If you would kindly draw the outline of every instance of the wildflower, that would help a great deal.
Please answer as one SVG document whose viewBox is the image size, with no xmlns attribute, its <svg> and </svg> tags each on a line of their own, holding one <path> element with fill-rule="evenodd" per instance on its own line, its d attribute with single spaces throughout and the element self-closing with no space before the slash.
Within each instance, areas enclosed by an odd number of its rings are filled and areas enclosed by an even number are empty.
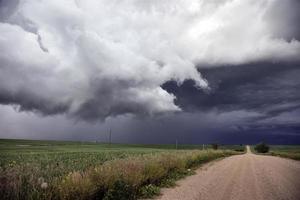
<svg viewBox="0 0 300 200">
<path fill-rule="evenodd" d="M 48 183 L 44 182 L 41 184 L 41 188 L 44 189 L 46 189 L 48 187 Z"/>
</svg>

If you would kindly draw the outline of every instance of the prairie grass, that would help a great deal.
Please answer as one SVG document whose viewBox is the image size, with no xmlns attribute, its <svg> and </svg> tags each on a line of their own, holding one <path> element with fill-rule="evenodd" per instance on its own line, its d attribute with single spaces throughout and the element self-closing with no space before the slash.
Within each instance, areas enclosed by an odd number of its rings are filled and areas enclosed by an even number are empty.
<svg viewBox="0 0 300 200">
<path fill-rule="evenodd" d="M 296 160 L 300 160 L 300 145 L 270 145 L 270 151 L 264 155 L 269 155 L 282 157 Z M 253 152 L 257 153 L 252 145 L 251 148 L 252 152 Z"/>
<path fill-rule="evenodd" d="M 298 152 L 283 152 L 277 151 L 273 151 L 269 153 L 272 154 L 270 155 L 277 156 L 287 158 L 295 160 L 300 160 L 300 153 Z"/>
<path fill-rule="evenodd" d="M 79 171 L 73 171 L 63 176 L 54 178 L 47 182 L 43 177 L 35 176 L 38 169 L 29 165 L 22 166 L 18 165 L 0 171 L 0 178 L 1 182 L 0 189 L 0 194 L 3 199 L 96 199 L 136 199 L 139 197 L 149 197 L 159 193 L 158 186 L 167 186 L 172 184 L 165 182 L 173 182 L 178 179 L 190 174 L 193 169 L 201 164 L 217 158 L 237 154 L 232 151 L 211 151 L 213 150 L 203 151 L 196 150 L 194 151 L 183 151 L 143 155 L 108 161 L 102 164 Z"/>
<path fill-rule="evenodd" d="M 298 145 L 271 145 L 270 148 L 270 154 L 274 156 L 276 156 L 288 158 L 296 160 L 300 160 L 300 146 Z"/>
</svg>

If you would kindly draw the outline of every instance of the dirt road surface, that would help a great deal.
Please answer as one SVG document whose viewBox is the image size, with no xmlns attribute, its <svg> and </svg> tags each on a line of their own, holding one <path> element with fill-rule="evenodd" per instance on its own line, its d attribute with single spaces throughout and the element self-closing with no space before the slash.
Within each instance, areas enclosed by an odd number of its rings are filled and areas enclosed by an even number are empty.
<svg viewBox="0 0 300 200">
<path fill-rule="evenodd" d="M 162 195 L 156 198 L 162 200 L 300 200 L 300 161 L 295 161 L 277 157 L 258 155 L 252 154 L 248 145 L 246 154 L 229 157 L 203 166 L 202 168 L 198 169 L 196 174 L 178 182 L 178 186 L 162 190 Z"/>
</svg>

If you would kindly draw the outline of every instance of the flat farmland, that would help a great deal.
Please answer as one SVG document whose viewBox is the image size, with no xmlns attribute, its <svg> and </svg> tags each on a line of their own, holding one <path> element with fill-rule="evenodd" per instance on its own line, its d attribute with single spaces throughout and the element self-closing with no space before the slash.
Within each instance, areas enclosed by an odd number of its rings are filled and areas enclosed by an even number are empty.
<svg viewBox="0 0 300 200">
<path fill-rule="evenodd" d="M 135 199 L 141 197 L 147 198 L 155 195 L 159 193 L 159 188 L 163 186 L 172 186 L 176 180 L 188 175 L 193 174 L 193 169 L 202 164 L 211 160 L 241 153 L 245 147 L 239 145 L 221 146 L 220 150 L 212 150 L 208 144 L 204 146 L 205 150 L 199 150 L 204 147 L 201 145 L 178 145 L 177 150 L 175 149 L 175 145 L 146 145 L 106 144 L 87 142 L 43 141 L 21 140 L 0 140 L 0 188 L 1 196 L 5 199 L 99 199 Z"/>
<path fill-rule="evenodd" d="M 271 155 L 283 157 L 292 159 L 296 160 L 300 160 L 300 145 L 271 145 L 270 148 L 270 153 Z"/>
</svg>

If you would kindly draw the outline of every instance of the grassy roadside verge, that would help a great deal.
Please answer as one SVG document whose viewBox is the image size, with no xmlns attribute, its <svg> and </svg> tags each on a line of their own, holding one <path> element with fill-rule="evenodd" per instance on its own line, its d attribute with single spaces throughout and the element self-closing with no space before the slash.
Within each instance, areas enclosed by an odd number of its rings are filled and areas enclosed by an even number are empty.
<svg viewBox="0 0 300 200">
<path fill-rule="evenodd" d="M 275 151 L 271 151 L 269 154 L 273 156 L 277 156 L 285 158 L 287 158 L 295 160 L 300 160 L 300 153 L 290 152 L 285 152 Z"/>
<path fill-rule="evenodd" d="M 300 160 L 300 145 L 271 145 L 270 147 L 270 151 L 267 153 L 263 153 L 265 154 L 258 153 L 254 150 L 254 146 L 251 146 L 251 151 L 256 154 L 261 155 L 266 155 L 275 156 L 292 159 L 295 160 Z"/>
<path fill-rule="evenodd" d="M 3 199 L 117 199 L 119 200 L 126 199 L 149 198 L 159 193 L 159 188 L 172 185 L 180 178 L 192 174 L 194 169 L 200 165 L 215 159 L 233 155 L 239 153 L 228 150 L 219 150 L 215 151 L 211 150 L 205 151 L 201 151 L 197 150 L 191 151 L 180 150 L 171 152 L 152 154 L 148 154 L 120 159 L 116 159 L 108 161 L 103 164 L 80 171 L 74 171 L 60 178 L 55 179 L 50 183 L 44 182 L 43 177 L 19 176 L 18 168 L 12 168 L 12 170 L 0 171 L 0 194 Z"/>
</svg>

